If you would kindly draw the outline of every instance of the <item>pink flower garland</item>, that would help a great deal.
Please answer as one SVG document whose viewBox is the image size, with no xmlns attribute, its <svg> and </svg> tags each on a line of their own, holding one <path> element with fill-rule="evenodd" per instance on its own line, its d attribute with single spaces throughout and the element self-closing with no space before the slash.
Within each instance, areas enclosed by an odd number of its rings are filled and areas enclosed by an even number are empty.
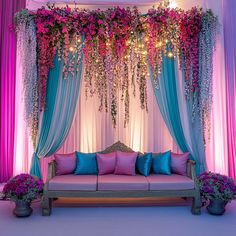
<svg viewBox="0 0 236 236">
<path fill-rule="evenodd" d="M 179 9 L 173 9 L 163 6 L 159 6 L 155 9 L 150 9 L 146 15 L 141 15 L 137 8 L 127 9 L 116 7 L 103 11 L 99 9 L 91 11 L 87 10 L 64 8 L 56 8 L 52 7 L 48 10 L 44 8 L 39 9 L 34 15 L 37 31 L 38 53 L 39 77 L 40 109 L 42 110 L 45 105 L 46 89 L 49 70 L 53 67 L 53 61 L 57 52 L 60 59 L 64 60 L 64 66 L 63 71 L 66 78 L 69 73 L 74 73 L 74 68 L 77 64 L 69 59 L 69 52 L 74 53 L 78 43 L 81 43 L 81 36 L 84 35 L 85 75 L 85 79 L 87 91 L 92 96 L 96 91 L 100 99 L 100 111 L 104 105 L 107 111 L 110 105 L 114 125 L 116 121 L 117 89 L 121 88 L 126 108 L 125 120 L 128 121 L 128 112 L 129 98 L 128 89 L 130 85 L 128 78 L 129 70 L 126 64 L 131 63 L 132 73 L 136 74 L 139 87 L 141 107 L 147 109 L 147 96 L 146 89 L 147 67 L 146 62 L 147 56 L 156 78 L 161 71 L 163 55 L 171 57 L 179 56 L 181 63 L 181 67 L 184 72 L 188 95 L 198 91 L 199 69 L 199 33 L 201 29 L 201 25 L 202 9 L 194 8 L 186 12 Z"/>
<path fill-rule="evenodd" d="M 193 92 L 198 91 L 199 87 L 198 81 L 199 79 L 199 33 L 201 29 L 201 21 L 202 13 L 201 9 L 194 7 L 189 11 L 182 13 L 181 19 L 180 22 L 180 44 L 182 55 L 184 58 L 185 66 L 184 70 L 186 85 L 186 89 L 188 94 Z M 192 72 L 192 81 L 190 81 L 190 76 Z M 183 63 L 182 61 L 181 66 L 184 67 Z"/>
</svg>

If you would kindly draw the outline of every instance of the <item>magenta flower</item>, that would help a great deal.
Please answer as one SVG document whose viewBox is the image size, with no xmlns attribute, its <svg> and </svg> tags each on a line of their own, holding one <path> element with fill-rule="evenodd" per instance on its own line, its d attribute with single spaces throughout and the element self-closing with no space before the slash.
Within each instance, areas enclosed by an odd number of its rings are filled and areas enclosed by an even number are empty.
<svg viewBox="0 0 236 236">
<path fill-rule="evenodd" d="M 200 190 L 202 202 L 204 205 L 208 200 L 213 199 L 219 199 L 223 200 L 227 202 L 232 200 L 236 194 L 236 185 L 234 181 L 230 178 L 227 176 L 210 172 L 205 172 L 198 176 L 197 181 Z"/>
<path fill-rule="evenodd" d="M 5 185 L 3 189 L 3 192 L 7 198 L 9 198 L 14 201 L 18 200 L 22 200 L 28 202 L 30 202 L 35 199 L 41 196 L 41 195 L 43 191 L 43 184 L 42 180 L 40 180 L 28 174 L 20 174 L 10 179 Z"/>
</svg>

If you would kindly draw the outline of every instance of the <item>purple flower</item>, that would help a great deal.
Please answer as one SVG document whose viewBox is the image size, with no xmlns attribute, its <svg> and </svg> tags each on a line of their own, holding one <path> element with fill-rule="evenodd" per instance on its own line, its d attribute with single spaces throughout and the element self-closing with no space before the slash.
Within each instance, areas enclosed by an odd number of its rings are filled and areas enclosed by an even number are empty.
<svg viewBox="0 0 236 236">
<path fill-rule="evenodd" d="M 3 192 L 7 198 L 9 198 L 13 200 L 19 199 L 23 199 L 25 201 L 31 201 L 34 199 L 38 198 L 41 194 L 43 190 L 43 184 L 42 180 L 40 180 L 28 174 L 21 174 L 14 177 L 7 182 L 3 189 Z"/>
<path fill-rule="evenodd" d="M 220 199 L 225 201 L 229 201 L 233 199 L 236 193 L 235 188 L 236 190 L 236 186 L 233 180 L 227 176 L 210 172 L 205 172 L 198 176 L 197 181 L 197 182 L 199 186 L 202 200 L 203 203 L 210 199 Z"/>
</svg>

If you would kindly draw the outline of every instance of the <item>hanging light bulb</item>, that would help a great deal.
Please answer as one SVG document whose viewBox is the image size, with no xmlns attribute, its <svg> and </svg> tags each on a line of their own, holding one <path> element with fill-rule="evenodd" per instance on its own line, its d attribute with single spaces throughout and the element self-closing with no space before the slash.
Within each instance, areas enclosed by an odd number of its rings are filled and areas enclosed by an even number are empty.
<svg viewBox="0 0 236 236">
<path fill-rule="evenodd" d="M 150 41 L 149 40 L 149 39 L 146 35 L 144 38 L 145 43 L 146 42 Z"/>
<path fill-rule="evenodd" d="M 174 56 L 172 52 L 170 50 L 167 55 L 170 59 L 171 58 Z"/>
<path fill-rule="evenodd" d="M 74 47 L 70 46 L 72 47 L 69 47 L 69 51 L 72 52 L 74 51 Z"/>
<path fill-rule="evenodd" d="M 142 51 L 143 56 L 144 55 L 147 55 L 147 51 Z"/>
<path fill-rule="evenodd" d="M 128 46 L 131 44 L 131 40 L 127 40 L 126 43 L 127 47 Z"/>
<path fill-rule="evenodd" d="M 159 47 L 161 47 L 163 45 L 162 41 L 160 41 L 156 44 L 156 48 Z"/>
</svg>

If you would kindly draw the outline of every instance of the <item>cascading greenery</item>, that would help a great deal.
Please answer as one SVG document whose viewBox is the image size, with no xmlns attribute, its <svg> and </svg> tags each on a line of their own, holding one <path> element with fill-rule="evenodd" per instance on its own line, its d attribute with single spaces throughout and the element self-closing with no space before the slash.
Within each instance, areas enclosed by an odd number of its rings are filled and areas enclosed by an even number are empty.
<svg viewBox="0 0 236 236">
<path fill-rule="evenodd" d="M 200 115 L 201 125 L 205 132 L 209 135 L 210 133 L 210 126 L 211 128 L 210 120 L 212 101 L 213 94 L 212 93 L 212 87 L 213 65 L 213 54 L 215 49 L 217 37 L 219 30 L 219 23 L 217 18 L 211 10 L 207 10 L 203 16 L 201 20 L 202 22 L 202 26 L 199 37 L 199 89 L 198 111 Z"/>
<path fill-rule="evenodd" d="M 30 134 L 32 137 L 34 147 L 38 131 L 39 119 L 39 89 L 37 69 L 37 52 L 36 29 L 34 21 L 34 17 L 26 10 L 22 10 L 21 12 L 17 13 L 16 17 L 17 23 L 16 21 L 17 43 L 17 51 L 20 57 L 22 65 L 23 86 L 24 100 L 25 113 L 24 114 L 27 125 L 30 127 Z"/>
</svg>

